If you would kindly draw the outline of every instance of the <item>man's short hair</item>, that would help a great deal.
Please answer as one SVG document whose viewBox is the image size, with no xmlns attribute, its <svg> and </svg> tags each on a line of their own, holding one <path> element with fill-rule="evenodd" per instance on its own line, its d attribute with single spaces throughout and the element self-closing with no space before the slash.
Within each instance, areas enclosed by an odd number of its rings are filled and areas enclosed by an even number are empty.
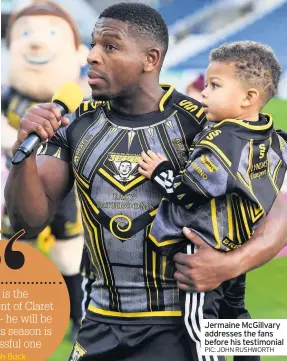
<svg viewBox="0 0 287 361">
<path fill-rule="evenodd" d="M 133 27 L 137 35 L 145 40 L 152 40 L 160 44 L 163 50 L 163 55 L 165 55 L 168 48 L 169 37 L 168 32 L 167 26 L 164 20 L 160 14 L 153 8 L 144 4 L 140 3 L 125 3 L 121 3 L 115 4 L 107 8 L 100 14 L 99 18 L 105 17 L 106 18 L 110 18 L 118 20 L 125 22 L 129 22 Z"/>
<path fill-rule="evenodd" d="M 210 56 L 210 61 L 224 61 L 228 62 L 230 61 L 235 63 L 236 71 L 238 78 L 251 86 L 262 90 L 262 97 L 265 103 L 266 103 L 277 94 L 279 80 L 282 73 L 281 67 L 279 62 L 271 47 L 261 43 L 253 41 L 238 41 L 240 42 L 226 43 L 211 51 Z"/>
</svg>

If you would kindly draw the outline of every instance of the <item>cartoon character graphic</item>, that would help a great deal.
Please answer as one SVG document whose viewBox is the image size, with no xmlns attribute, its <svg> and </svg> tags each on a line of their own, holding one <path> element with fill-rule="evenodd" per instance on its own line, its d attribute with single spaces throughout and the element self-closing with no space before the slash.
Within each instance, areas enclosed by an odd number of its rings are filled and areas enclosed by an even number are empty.
<svg viewBox="0 0 287 361">
<path fill-rule="evenodd" d="M 132 175 L 129 174 L 132 172 L 133 168 L 133 166 L 131 162 L 127 160 L 125 160 L 119 163 L 118 170 L 119 174 L 115 175 L 114 178 L 122 182 L 126 182 L 130 181 L 136 177 Z"/>
</svg>

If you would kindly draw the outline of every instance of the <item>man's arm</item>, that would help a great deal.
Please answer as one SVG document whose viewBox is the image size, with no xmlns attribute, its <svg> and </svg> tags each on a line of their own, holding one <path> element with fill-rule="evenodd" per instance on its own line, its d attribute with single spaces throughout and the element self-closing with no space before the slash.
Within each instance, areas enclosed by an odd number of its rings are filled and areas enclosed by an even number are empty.
<svg viewBox="0 0 287 361">
<path fill-rule="evenodd" d="M 72 178 L 69 169 L 69 165 L 65 161 L 51 157 L 45 156 L 37 157 L 39 161 L 36 161 L 36 152 L 20 164 L 12 167 L 5 188 L 5 200 L 8 213 L 12 226 L 16 231 L 22 228 L 31 236 L 35 235 L 43 229 L 51 220 L 54 216 L 58 204 L 71 187 Z M 50 105 L 38 106 L 30 108 L 21 121 L 21 127 L 18 133 L 18 139 L 13 148 L 14 153 L 21 142 L 26 138 L 29 133 L 34 132 L 38 134 L 45 140 L 52 137 L 54 133 L 59 127 L 58 122 L 62 117 L 51 103 Z M 62 121 L 65 126 L 69 120 L 63 118 Z"/>
<path fill-rule="evenodd" d="M 286 195 L 279 193 L 267 217 L 261 223 L 249 241 L 236 250 L 226 253 L 221 252 L 214 249 L 209 246 L 194 233 L 187 229 L 184 230 L 185 236 L 200 248 L 194 255 L 188 255 L 181 253 L 176 254 L 174 258 L 177 270 L 175 277 L 178 283 L 178 287 L 184 291 L 201 292 L 211 290 L 219 286 L 222 282 L 259 267 L 266 263 L 278 254 L 281 249 L 287 245 L 287 200 Z"/>
<path fill-rule="evenodd" d="M 43 230 L 46 225 L 50 223 L 54 216 L 58 205 L 61 200 L 71 187 L 68 163 L 58 159 L 47 156 L 36 157 L 40 159 L 36 163 L 35 155 L 33 154 L 21 164 L 17 166 L 12 166 L 5 188 L 5 197 L 6 205 L 10 221 L 12 226 L 15 231 L 24 228 L 27 234 L 34 236 Z"/>
</svg>

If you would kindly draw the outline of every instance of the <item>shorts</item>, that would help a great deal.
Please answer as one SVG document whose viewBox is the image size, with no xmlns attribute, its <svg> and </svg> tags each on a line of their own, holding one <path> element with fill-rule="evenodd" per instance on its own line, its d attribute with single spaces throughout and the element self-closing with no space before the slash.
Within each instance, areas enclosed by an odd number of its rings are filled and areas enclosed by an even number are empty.
<svg viewBox="0 0 287 361">
<path fill-rule="evenodd" d="M 83 321 L 82 326 L 78 333 L 77 338 L 68 361 L 165 361 L 192 361 L 188 347 L 186 335 L 182 324 L 159 325 L 135 324 L 126 325 L 102 323 L 88 319 L 88 312 Z"/>
</svg>

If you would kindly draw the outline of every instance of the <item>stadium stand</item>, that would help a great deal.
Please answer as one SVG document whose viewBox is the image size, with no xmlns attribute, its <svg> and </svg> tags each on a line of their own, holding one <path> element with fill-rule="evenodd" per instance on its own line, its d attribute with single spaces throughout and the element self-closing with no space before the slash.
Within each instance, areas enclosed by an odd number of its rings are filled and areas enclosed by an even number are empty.
<svg viewBox="0 0 287 361">
<path fill-rule="evenodd" d="M 175 24 L 177 20 L 180 20 L 186 16 L 202 9 L 211 5 L 216 0 L 177 0 L 177 1 L 173 0 L 167 3 L 161 3 L 161 5 L 157 7 L 163 17 L 167 23 L 168 26 Z"/>
<path fill-rule="evenodd" d="M 287 56 L 285 44 L 287 44 L 286 19 L 287 19 L 287 2 L 248 26 L 245 27 L 234 34 L 214 44 L 209 48 L 186 60 L 177 64 L 168 70 L 181 70 L 190 68 L 203 69 L 208 65 L 208 58 L 210 50 L 215 47 L 224 42 L 230 42 L 244 40 L 252 40 L 261 42 L 270 45 L 274 50 L 277 55 L 282 66 L 285 71 L 287 70 Z"/>
</svg>

